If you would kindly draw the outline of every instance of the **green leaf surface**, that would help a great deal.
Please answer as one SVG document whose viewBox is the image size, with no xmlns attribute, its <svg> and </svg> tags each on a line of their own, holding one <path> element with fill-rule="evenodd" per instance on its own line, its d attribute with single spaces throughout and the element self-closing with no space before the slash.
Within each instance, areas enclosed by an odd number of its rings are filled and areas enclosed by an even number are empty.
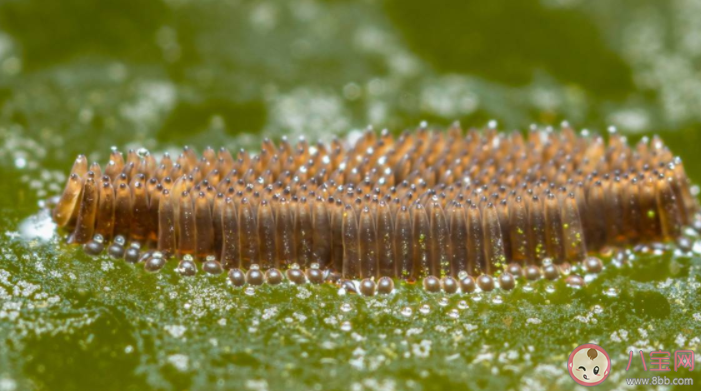
<svg viewBox="0 0 701 391">
<path fill-rule="evenodd" d="M 599 389 L 627 388 L 625 378 L 652 377 L 637 359 L 626 373 L 629 351 L 698 349 L 701 344 L 701 245 L 688 254 L 677 250 L 643 254 L 621 251 L 605 257 L 606 269 L 580 289 L 568 288 L 563 281 L 520 282 L 514 291 L 456 295 L 428 294 L 419 286 L 398 283 L 395 294 L 370 298 L 342 293 L 334 285 L 272 286 L 244 289 L 228 286 L 225 275 L 180 278 L 171 263 L 158 275 L 104 256 L 90 258 L 57 235 L 39 204 L 60 192 L 74 156 L 82 152 L 92 161 L 105 162 L 113 145 L 121 149 L 145 147 L 158 154 L 188 145 L 254 149 L 264 136 L 276 139 L 286 134 L 325 140 L 373 125 L 399 132 L 425 120 L 441 128 L 459 119 L 465 127 L 482 126 L 494 118 L 502 130 L 525 129 L 531 122 L 555 126 L 567 118 L 574 126 L 603 132 L 612 123 L 633 142 L 645 135 L 661 134 L 696 184 L 701 182 L 701 77 L 701 9 L 695 1 L 524 1 L 453 1 L 440 5 L 417 1 L 186 1 L 62 1 L 15 0 L 0 2 L 0 390 L 209 390 L 213 389 L 294 390 L 575 389 L 565 364 L 571 351 L 580 344 L 596 343 L 608 351 L 613 371 Z M 660 375 L 701 380 L 698 362 L 694 371 L 665 372 Z"/>
</svg>

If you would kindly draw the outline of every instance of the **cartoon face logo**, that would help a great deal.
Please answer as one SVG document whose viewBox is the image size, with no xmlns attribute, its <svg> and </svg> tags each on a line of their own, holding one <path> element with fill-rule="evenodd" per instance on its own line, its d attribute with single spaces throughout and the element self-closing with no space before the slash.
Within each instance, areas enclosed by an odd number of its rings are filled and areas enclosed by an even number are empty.
<svg viewBox="0 0 701 391">
<path fill-rule="evenodd" d="M 611 363 L 608 355 L 604 349 L 594 344 L 585 344 L 577 347 L 570 355 L 568 361 L 568 369 L 571 376 L 578 384 L 585 386 L 593 386 L 602 383 L 609 375 Z"/>
</svg>

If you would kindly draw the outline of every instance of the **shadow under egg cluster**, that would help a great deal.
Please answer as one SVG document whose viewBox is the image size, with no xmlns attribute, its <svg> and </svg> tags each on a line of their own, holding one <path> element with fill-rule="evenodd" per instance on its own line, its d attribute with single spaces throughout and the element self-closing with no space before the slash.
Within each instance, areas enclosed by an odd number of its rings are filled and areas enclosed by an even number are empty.
<svg viewBox="0 0 701 391">
<path fill-rule="evenodd" d="M 367 131 L 357 141 L 310 145 L 303 139 L 294 144 L 284 139 L 277 145 L 265 139 L 257 156 L 241 150 L 234 157 L 228 150 L 207 148 L 200 158 L 187 146 L 177 159 L 165 154 L 159 162 L 147 151 L 112 152 L 107 165 L 89 164 L 84 156 L 77 157 L 64 190 L 51 213 L 56 224 L 69 232 L 68 243 L 83 244 L 89 254 L 100 254 L 106 245 L 110 256 L 143 263 L 146 271 L 159 271 L 172 256 L 180 259 L 177 270 L 184 275 L 195 275 L 199 265 L 211 275 L 228 270 L 232 285 L 281 283 L 284 275 L 292 283 L 361 280 L 359 289 L 374 292 L 393 278 L 422 282 L 427 290 L 451 292 L 514 287 L 514 278 L 556 278 L 580 263 L 589 273 L 601 271 L 601 261 L 587 255 L 608 248 L 678 240 L 684 226 L 699 226 L 697 203 L 682 165 L 657 136 L 629 147 L 625 138 L 613 132 L 606 140 L 598 135 L 578 134 L 566 125 L 560 132 L 534 129 L 527 133 L 501 133 L 493 129 L 463 131 L 456 125 L 443 132 L 420 128 L 395 138 L 391 133 Z M 567 283 L 583 285 L 581 277 L 569 275 Z"/>
</svg>

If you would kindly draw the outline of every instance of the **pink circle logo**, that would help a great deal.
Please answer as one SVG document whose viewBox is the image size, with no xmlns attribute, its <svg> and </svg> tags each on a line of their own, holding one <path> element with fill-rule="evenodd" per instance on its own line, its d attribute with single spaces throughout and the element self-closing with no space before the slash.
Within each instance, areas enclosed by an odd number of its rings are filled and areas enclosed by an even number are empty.
<svg viewBox="0 0 701 391">
<path fill-rule="evenodd" d="M 577 347 L 570 355 L 568 361 L 568 371 L 573 380 L 579 384 L 585 386 L 594 386 L 603 382 L 609 376 L 611 364 L 610 359 L 606 351 L 598 345 L 592 344 L 585 344 Z"/>
</svg>

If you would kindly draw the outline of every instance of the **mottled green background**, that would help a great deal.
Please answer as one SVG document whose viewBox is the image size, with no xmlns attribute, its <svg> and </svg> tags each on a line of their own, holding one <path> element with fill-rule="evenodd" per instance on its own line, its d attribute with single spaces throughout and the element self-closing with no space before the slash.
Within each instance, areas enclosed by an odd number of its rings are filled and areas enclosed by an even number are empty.
<svg viewBox="0 0 701 391">
<path fill-rule="evenodd" d="M 457 119 L 465 126 L 482 126 L 494 118 L 502 129 L 524 129 L 531 123 L 557 126 L 564 118 L 577 127 L 601 132 L 613 123 L 632 140 L 658 132 L 683 159 L 692 179 L 701 182 L 701 2 L 694 0 L 539 0 L 361 1 L 75 0 L 49 1 L 1 0 L 0 5 L 0 390 L 275 389 L 427 390 L 436 389 L 567 389 L 575 387 L 566 370 L 567 355 L 578 344 L 593 342 L 605 347 L 613 361 L 612 374 L 599 389 L 625 388 L 625 377 L 651 377 L 637 360 L 627 373 L 628 351 L 695 349 L 701 356 L 701 258 L 677 252 L 633 257 L 621 268 L 610 263 L 605 272 L 581 291 L 542 281 L 507 293 L 445 297 L 404 286 L 392 297 L 339 296 L 334 286 L 263 287 L 249 295 L 226 285 L 224 276 L 180 279 L 170 267 L 156 276 L 105 257 L 92 260 L 52 235 L 48 241 L 36 238 L 53 231 L 39 213 L 39 201 L 59 192 L 72 159 L 79 153 L 104 163 L 111 147 L 146 147 L 156 154 L 188 144 L 196 146 L 254 147 L 263 136 L 299 135 L 323 140 L 371 125 L 399 132 L 424 120 L 440 128 Z M 701 385 L 701 362 L 693 372 L 663 373 L 671 377 L 691 377 Z"/>
</svg>

